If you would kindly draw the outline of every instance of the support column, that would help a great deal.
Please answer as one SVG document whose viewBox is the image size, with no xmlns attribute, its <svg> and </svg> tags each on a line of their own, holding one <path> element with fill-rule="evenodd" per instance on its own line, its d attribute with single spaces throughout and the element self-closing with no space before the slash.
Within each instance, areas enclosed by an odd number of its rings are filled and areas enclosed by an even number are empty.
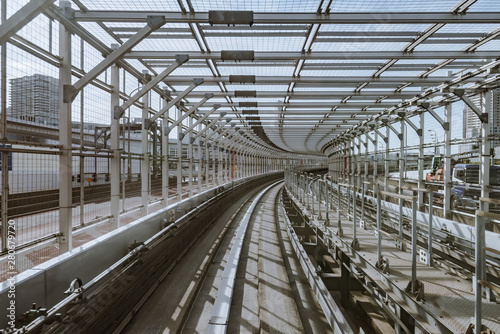
<svg viewBox="0 0 500 334">
<path fill-rule="evenodd" d="M 60 146 L 59 167 L 59 231 L 58 241 L 60 254 L 64 253 L 72 249 L 72 134 L 71 115 L 72 109 L 71 102 L 66 103 L 63 98 L 59 98 L 59 142 Z M 59 33 L 59 55 L 61 59 L 59 71 L 59 97 L 64 97 L 65 86 L 71 85 L 71 33 L 67 31 L 63 24 L 60 24 Z M 62 9 L 70 7 L 70 2 L 63 1 L 59 4 Z M 3 154 L 2 159 L 7 163 L 6 158 L 7 154 Z"/>
<path fill-rule="evenodd" d="M 451 144 L 450 146 L 451 138 L 451 133 L 449 124 L 451 124 L 452 108 L 452 104 L 448 103 L 445 107 L 444 116 L 444 122 L 448 124 L 448 126 L 444 128 L 444 139 L 445 143 L 444 154 L 444 176 L 443 180 L 444 184 L 444 201 L 443 205 L 444 213 L 444 218 L 451 219 L 451 180 Z"/>
<path fill-rule="evenodd" d="M 149 176 L 150 172 L 149 151 L 149 143 L 148 128 L 145 121 L 149 118 L 149 92 L 147 92 L 142 99 L 143 106 L 142 111 L 142 118 L 143 118 L 141 134 L 141 151 L 142 155 L 141 166 L 141 211 L 143 216 L 148 215 L 149 197 Z"/>
<path fill-rule="evenodd" d="M 385 161 L 384 181 L 384 191 L 388 191 L 389 169 L 389 161 L 390 163 L 389 154 L 389 139 L 390 131 L 389 127 L 386 127 L 386 137 L 384 138 L 385 146 L 385 157 L 384 163 Z M 385 201 L 386 197 L 384 194 L 384 199 Z"/>
<path fill-rule="evenodd" d="M 399 136 L 400 142 L 399 163 L 399 181 L 398 185 L 399 189 L 399 193 L 402 194 L 403 192 L 405 169 L 405 145 L 404 140 L 406 133 L 405 127 L 405 123 L 403 118 L 401 118 L 400 125 L 400 132 Z M 399 197 L 399 237 L 402 238 L 403 236 L 403 199 Z"/>
<path fill-rule="evenodd" d="M 475 246 L 475 302 L 475 328 L 481 328 L 482 322 L 482 309 L 483 287 L 479 282 L 486 279 L 485 250 L 485 225 L 488 219 L 482 215 L 480 215 L 476 211 L 475 228 L 476 235 Z M 481 197 L 485 198 L 489 198 L 490 174 L 490 153 L 491 145 L 488 137 L 490 133 L 489 114 L 492 112 L 491 105 L 491 92 L 489 91 L 482 94 L 482 106 L 481 111 L 483 115 L 489 115 L 481 121 L 481 141 L 480 174 L 479 179 L 482 180 L 481 187 Z M 479 201 L 479 211 L 489 212 L 489 203 L 484 201 Z M 485 294 L 488 296 L 490 292 Z M 474 332 L 479 334 L 479 331 Z"/>
<path fill-rule="evenodd" d="M 374 150 L 374 163 L 373 178 L 373 182 L 377 182 L 378 170 L 378 134 L 375 132 L 373 140 Z"/>
<path fill-rule="evenodd" d="M 120 162 L 121 152 L 119 148 L 119 122 L 120 118 L 119 115 L 115 115 L 115 106 L 119 106 L 119 67 L 115 64 L 111 66 L 111 84 L 112 88 L 111 97 L 111 149 L 112 153 L 111 158 L 111 214 L 111 229 L 117 229 L 120 225 L 119 209 L 120 195 L 120 186 L 121 166 Z M 82 174 L 80 178 L 84 178 Z"/>
<path fill-rule="evenodd" d="M 169 174 L 169 135 L 170 133 L 168 117 L 170 115 L 168 111 L 162 115 L 162 121 L 163 128 L 162 141 L 162 157 L 163 155 L 162 164 L 162 198 L 164 206 L 168 206 Z M 168 101 L 165 99 L 163 99 L 163 106 L 167 105 Z M 168 91 L 165 88 L 164 91 Z"/>
<path fill-rule="evenodd" d="M 181 135 L 182 131 L 182 122 L 180 122 L 177 126 L 177 200 L 180 201 L 182 200 L 182 139 Z M 177 120 L 181 119 L 182 115 L 182 109 L 179 107 L 177 107 Z"/>
<path fill-rule="evenodd" d="M 1 70 L 0 68 L 1 76 L 1 94 L 2 98 L 0 107 L 1 115 L 0 127 L 1 137 L 5 141 L 7 138 L 7 122 L 6 118 L 7 114 L 7 68 L 6 64 L 7 60 L 7 45 L 4 41 L 1 45 Z M 1 172 L 2 176 L 1 209 L 1 218 L 2 226 L 6 226 L 8 220 L 8 205 L 9 185 L 8 168 L 3 168 Z M 1 243 L 1 251 L 7 251 L 7 241 L 8 233 L 7 228 L 2 228 Z M 6 0 L 1 0 L 1 19 L 2 25 L 6 20 L 6 10 L 7 12 Z M 2 166 L 8 166 L 8 154 L 4 152 L 1 159 Z"/>
<path fill-rule="evenodd" d="M 193 146 L 191 140 L 191 131 L 185 135 L 189 136 L 188 137 L 188 166 L 188 183 L 189 197 L 192 197 L 193 193 Z M 189 117 L 189 126 L 192 126 L 193 117 Z"/>
<path fill-rule="evenodd" d="M 202 193 L 202 174 L 203 162 L 207 160 L 205 159 L 204 161 L 203 156 L 201 141 L 201 137 L 198 140 L 198 152 L 197 157 L 198 161 L 197 165 L 198 169 L 198 193 Z M 202 128 L 200 123 L 198 126 L 198 132 L 200 132 Z"/>
<path fill-rule="evenodd" d="M 418 168 L 418 188 L 422 189 L 425 188 L 424 177 L 424 162 L 425 158 L 424 153 L 424 139 L 425 119 L 425 115 L 422 111 L 419 116 L 419 127 L 421 131 L 419 135 L 419 145 Z M 418 193 L 418 202 L 417 206 L 419 211 L 425 212 L 424 203 L 424 192 L 420 191 Z"/>
<path fill-rule="evenodd" d="M 218 167 L 218 163 L 216 155 L 216 149 L 214 141 L 212 140 L 211 146 L 212 150 L 212 186 L 215 187 L 218 183 L 217 184 L 216 174 L 216 170 Z"/>
</svg>

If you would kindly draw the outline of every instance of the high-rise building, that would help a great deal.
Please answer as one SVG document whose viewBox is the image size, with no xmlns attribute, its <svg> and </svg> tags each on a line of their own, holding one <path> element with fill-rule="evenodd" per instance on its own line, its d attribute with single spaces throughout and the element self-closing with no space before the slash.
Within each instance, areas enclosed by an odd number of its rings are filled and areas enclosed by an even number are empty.
<svg viewBox="0 0 500 334">
<path fill-rule="evenodd" d="M 10 82 L 11 89 L 10 94 L 11 104 L 9 116 L 19 119 L 47 125 L 58 125 L 58 107 L 58 79 L 46 75 L 38 74 L 34 75 L 11 79 Z"/>
<path fill-rule="evenodd" d="M 500 138 L 500 88 L 496 88 L 491 91 L 491 103 L 492 109 L 489 114 L 490 134 Z M 467 106 L 465 106 L 464 113 L 463 132 L 464 138 L 476 137 L 480 135 L 481 122 L 475 112 L 474 112 Z M 481 94 L 477 94 L 469 98 L 479 107 L 482 108 L 483 100 L 482 102 Z M 492 140 L 492 146 L 500 146 L 500 140 Z"/>
</svg>

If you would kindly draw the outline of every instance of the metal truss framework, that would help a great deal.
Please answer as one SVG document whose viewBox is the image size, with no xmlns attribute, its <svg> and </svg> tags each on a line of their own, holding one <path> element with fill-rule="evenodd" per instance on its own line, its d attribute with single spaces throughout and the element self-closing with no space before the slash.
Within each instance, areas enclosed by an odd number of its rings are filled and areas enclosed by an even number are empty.
<svg viewBox="0 0 500 334">
<path fill-rule="evenodd" d="M 115 62 L 139 74 L 127 61 L 138 60 L 157 77 L 164 77 L 169 68 L 176 68 L 175 63 L 180 54 L 188 58 L 181 69 L 199 69 L 202 73 L 211 72 L 211 76 L 202 75 L 203 84 L 179 97 L 179 91 L 190 85 L 194 75 L 172 75 L 163 80 L 172 90 L 172 104 L 184 101 L 187 107 L 207 93 L 213 93 L 223 111 L 236 118 L 246 128 L 254 127 L 243 115 L 247 106 L 255 106 L 264 120 L 268 114 L 275 115 L 279 130 L 276 146 L 286 151 L 317 154 L 332 137 L 352 126 L 359 126 L 373 118 L 373 114 L 390 112 L 402 107 L 394 99 L 408 100 L 422 95 L 423 90 L 460 78 L 458 85 L 465 85 L 489 79 L 488 88 L 498 83 L 497 77 L 485 76 L 485 71 L 478 71 L 486 60 L 495 61 L 499 51 L 480 47 L 496 40 L 500 35 L 500 28 L 480 32 L 463 29 L 468 25 L 480 23 L 500 24 L 499 13 L 470 11 L 476 1 L 460 1 L 447 12 L 363 12 L 362 8 L 352 12 L 332 13 L 330 7 L 320 3 L 316 12 L 253 12 L 223 11 L 198 12 L 190 5 L 189 10 L 179 3 L 179 11 L 135 11 L 131 5 L 129 10 L 94 10 L 92 1 L 75 1 L 71 11 L 51 5 L 45 12 L 49 17 L 58 19 L 72 32 L 77 34 L 90 44 L 99 47 L 107 57 L 95 68 L 68 89 L 68 100 L 72 99 L 82 87 Z M 304 41 L 302 45 L 288 45 L 287 50 L 251 49 L 242 50 L 223 38 L 247 39 L 287 38 Z M 87 22 L 95 22 L 117 41 L 118 50 L 102 45 L 97 36 L 83 27 Z M 163 42 L 150 49 L 155 41 L 193 40 L 199 48 L 169 49 L 160 50 Z M 286 68 L 292 76 L 239 75 L 240 68 L 261 73 L 267 68 Z M 399 50 L 395 48 L 368 50 L 362 45 L 383 43 L 407 44 Z M 347 46 L 348 51 L 322 50 L 320 46 L 326 44 Z M 255 95 L 238 95 L 231 85 L 254 91 L 256 85 Z M 158 79 L 145 88 L 161 92 Z M 444 32 L 447 25 L 460 24 L 461 30 Z M 441 91 L 435 91 L 422 99 L 442 98 Z M 201 106 L 192 116 L 199 119 L 207 109 Z M 382 26 L 376 31 L 362 29 L 363 25 Z M 329 27 L 356 26 L 360 28 L 339 30 Z M 462 50 L 442 46 L 464 44 Z M 298 129 L 290 125 L 302 121 L 304 126 Z M 403 24 L 408 26 L 402 30 L 389 28 Z M 442 76 L 443 71 L 456 71 L 450 76 Z M 296 116 L 301 113 L 308 116 L 308 120 Z M 476 75 L 471 75 L 466 69 L 476 70 Z M 304 142 L 296 139 L 299 132 Z M 440 45 L 438 49 L 432 50 L 432 45 Z M 24 16 L 34 15 L 26 10 Z M 159 74 L 157 68 L 167 69 Z M 153 115 L 152 122 L 161 115 Z M 459 100 L 453 94 L 449 99 Z M 329 75 L 339 70 L 339 75 Z M 363 70 L 367 75 L 358 75 Z"/>
</svg>

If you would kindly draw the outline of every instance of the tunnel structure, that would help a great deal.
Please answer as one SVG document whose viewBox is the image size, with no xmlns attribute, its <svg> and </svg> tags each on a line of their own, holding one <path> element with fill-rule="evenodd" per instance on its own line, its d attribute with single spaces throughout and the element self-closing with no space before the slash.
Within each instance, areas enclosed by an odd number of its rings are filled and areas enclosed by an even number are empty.
<svg viewBox="0 0 500 334">
<path fill-rule="evenodd" d="M 230 1 L 170 0 L 166 1 L 24 0 L 0 0 L 0 223 L 0 300 L 5 311 L 14 300 L 16 321 L 29 316 L 31 301 L 50 309 L 64 297 L 55 293 L 73 280 L 59 271 L 79 271 L 78 260 L 96 266 L 79 275 L 90 281 L 128 252 L 139 252 L 145 242 L 164 229 L 173 234 L 205 211 L 218 216 L 230 202 L 271 179 L 282 180 L 280 219 L 288 220 L 291 241 L 299 258 L 302 246 L 321 276 L 334 301 L 351 311 L 357 293 L 346 295 L 344 287 L 352 283 L 353 291 L 384 291 L 373 297 L 380 312 L 389 314 L 387 322 L 395 332 L 444 332 L 439 319 L 420 318 L 411 312 L 433 313 L 422 306 L 425 283 L 416 278 L 417 264 L 448 269 L 442 276 L 457 275 L 468 282 L 473 300 L 470 320 L 450 332 L 480 333 L 477 329 L 499 333 L 500 325 L 490 313 L 499 297 L 500 225 L 500 10 L 494 0 L 398 1 Z M 408 291 L 404 291 L 409 309 L 382 287 L 360 276 L 388 274 L 390 258 L 384 254 L 383 238 L 389 238 L 398 250 L 412 255 Z M 373 268 L 365 271 L 358 253 L 367 245 L 356 238 L 367 231 L 375 235 Z M 357 332 L 360 327 L 343 324 L 340 315 L 326 310 L 321 304 L 334 330 Z M 38 283 L 46 288 L 30 297 L 32 287 Z M 386 297 L 386 306 L 381 305 L 380 294 Z M 442 317 L 454 318 L 452 310 Z M 186 239 L 190 249 L 195 241 Z"/>
</svg>

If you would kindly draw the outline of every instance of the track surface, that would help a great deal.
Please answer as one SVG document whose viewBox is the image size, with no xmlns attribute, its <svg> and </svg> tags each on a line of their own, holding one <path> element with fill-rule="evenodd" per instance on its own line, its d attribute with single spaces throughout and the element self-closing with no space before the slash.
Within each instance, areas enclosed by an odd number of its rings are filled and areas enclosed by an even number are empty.
<svg viewBox="0 0 500 334">
<path fill-rule="evenodd" d="M 276 223 L 275 200 L 281 185 L 277 185 L 267 192 L 258 204 L 250 220 L 239 264 L 227 333 L 332 333 L 330 328 L 311 292 L 306 279 L 296 259 L 286 234 Z M 128 333 L 160 333 L 169 332 L 202 333 L 206 331 L 218 289 L 218 285 L 232 244 L 235 231 L 250 202 L 245 202 L 266 187 L 262 186 L 252 190 L 245 196 L 228 205 L 227 209 L 214 225 L 181 260 L 138 311 L 123 332 Z M 222 239 L 222 232 L 232 215 L 235 223 L 228 227 L 226 237 Z M 216 245 L 221 241 L 220 252 Z"/>
</svg>

